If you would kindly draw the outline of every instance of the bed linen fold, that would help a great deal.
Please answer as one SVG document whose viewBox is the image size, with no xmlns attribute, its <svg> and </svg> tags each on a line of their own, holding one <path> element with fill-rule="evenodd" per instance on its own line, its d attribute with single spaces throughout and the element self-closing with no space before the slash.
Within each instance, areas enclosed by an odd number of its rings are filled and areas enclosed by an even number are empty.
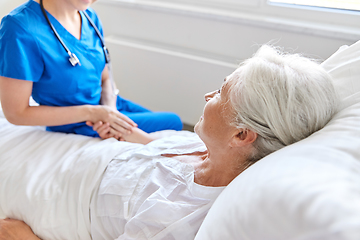
<svg viewBox="0 0 360 240">
<path fill-rule="evenodd" d="M 138 144 L 131 144 L 124 142 L 119 142 L 114 139 L 102 140 L 73 134 L 53 133 L 49 134 L 41 127 L 15 126 L 7 122 L 4 117 L 0 115 L 0 218 L 6 217 L 24 220 L 41 239 L 91 239 L 90 232 L 90 217 L 89 208 L 92 197 L 100 182 L 101 177 L 112 158 L 119 153 L 139 147 Z"/>
</svg>

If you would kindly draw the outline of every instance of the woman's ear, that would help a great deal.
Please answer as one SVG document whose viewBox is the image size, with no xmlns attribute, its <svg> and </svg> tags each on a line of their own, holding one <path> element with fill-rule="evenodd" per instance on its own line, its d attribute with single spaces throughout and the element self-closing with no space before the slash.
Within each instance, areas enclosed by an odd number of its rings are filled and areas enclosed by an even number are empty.
<svg viewBox="0 0 360 240">
<path fill-rule="evenodd" d="M 253 131 L 249 129 L 239 128 L 241 129 L 237 129 L 237 133 L 236 131 L 231 141 L 231 146 L 234 147 L 240 147 L 248 145 L 250 145 L 256 140 L 258 135 Z"/>
</svg>

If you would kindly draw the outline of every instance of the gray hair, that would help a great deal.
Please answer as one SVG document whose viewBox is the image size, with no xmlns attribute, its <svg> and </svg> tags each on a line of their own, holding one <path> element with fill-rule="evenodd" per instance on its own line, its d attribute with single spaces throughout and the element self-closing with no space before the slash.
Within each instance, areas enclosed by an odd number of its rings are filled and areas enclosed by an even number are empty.
<svg viewBox="0 0 360 240">
<path fill-rule="evenodd" d="M 229 78 L 226 84 L 232 84 L 229 92 L 230 104 L 233 110 L 232 125 L 241 128 L 247 128 L 257 133 L 258 137 L 253 144 L 255 151 L 249 160 L 253 162 L 285 146 L 289 145 L 307 137 L 324 126 L 329 121 L 336 111 L 338 104 L 338 98 L 330 76 L 319 64 L 298 54 L 286 54 L 272 47 L 263 45 L 253 57 L 243 62 L 239 67 Z"/>
</svg>

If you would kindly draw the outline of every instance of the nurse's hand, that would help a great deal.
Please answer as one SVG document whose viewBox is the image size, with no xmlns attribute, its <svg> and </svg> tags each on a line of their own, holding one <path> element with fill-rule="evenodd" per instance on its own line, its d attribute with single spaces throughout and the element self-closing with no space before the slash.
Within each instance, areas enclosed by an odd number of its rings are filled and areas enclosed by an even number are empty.
<svg viewBox="0 0 360 240">
<path fill-rule="evenodd" d="M 113 137 L 120 141 L 125 141 L 134 143 L 147 144 L 152 141 L 156 139 L 155 138 L 138 128 L 133 128 L 132 133 L 128 135 L 124 136 L 121 137 L 112 135 L 109 131 L 110 131 L 110 126 L 108 123 L 98 122 L 94 124 L 90 123 L 92 122 L 87 122 L 88 125 L 93 127 L 93 130 L 97 131 L 99 135 L 102 139 L 105 139 Z"/>
<path fill-rule="evenodd" d="M 88 121 L 86 123 L 87 125 L 92 127 L 94 131 L 95 131 L 99 134 L 100 138 L 105 139 L 112 138 L 112 137 L 117 139 L 118 140 L 122 140 L 121 136 L 118 135 L 116 131 L 112 130 L 109 123 L 104 123 L 101 121 L 98 122 L 94 124 L 92 122 Z"/>
<path fill-rule="evenodd" d="M 129 118 L 115 109 L 111 108 L 112 107 L 101 105 L 93 106 L 91 117 L 87 122 L 91 122 L 95 131 L 97 131 L 102 138 L 116 137 L 119 138 L 131 134 L 134 127 L 137 127 L 137 124 L 135 123 Z M 98 123 L 104 124 L 101 129 L 96 129 L 98 128 L 96 124 L 100 124 Z M 109 131 L 105 134 L 107 128 L 110 127 Z M 108 126 L 105 124 L 110 124 Z"/>
<path fill-rule="evenodd" d="M 0 240 L 20 240 L 24 239 L 29 240 L 40 240 L 33 232 L 29 226 L 22 221 L 18 220 L 10 219 L 0 219 Z"/>
</svg>

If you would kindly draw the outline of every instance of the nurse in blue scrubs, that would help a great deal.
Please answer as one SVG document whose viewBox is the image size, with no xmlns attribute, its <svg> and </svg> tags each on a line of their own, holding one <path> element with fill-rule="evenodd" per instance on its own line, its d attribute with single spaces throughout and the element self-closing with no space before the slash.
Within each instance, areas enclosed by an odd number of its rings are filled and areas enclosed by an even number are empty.
<svg viewBox="0 0 360 240">
<path fill-rule="evenodd" d="M 167 129 L 182 130 L 182 122 L 176 114 L 167 112 L 152 112 L 116 94 L 108 66 L 102 37 L 103 33 L 101 23 L 95 12 L 89 7 L 95 0 L 31 0 L 17 8 L 2 19 L 0 30 L 0 94 L 3 111 L 9 122 L 19 125 L 45 125 L 49 131 L 72 133 L 105 138 L 114 137 L 120 139 L 124 136 L 132 133 L 137 127 L 147 133 Z M 40 106 L 29 106 L 29 100 L 30 95 Z"/>
</svg>

